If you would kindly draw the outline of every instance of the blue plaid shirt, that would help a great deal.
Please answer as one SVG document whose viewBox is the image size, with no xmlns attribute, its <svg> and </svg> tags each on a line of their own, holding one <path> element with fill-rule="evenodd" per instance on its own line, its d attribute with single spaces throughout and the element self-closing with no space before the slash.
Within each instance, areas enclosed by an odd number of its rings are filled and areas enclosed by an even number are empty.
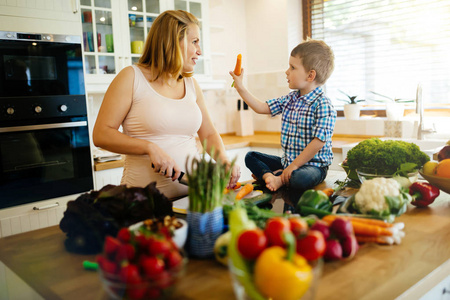
<svg viewBox="0 0 450 300">
<path fill-rule="evenodd" d="M 323 147 L 306 165 L 311 165 L 321 167 L 329 166 L 332 162 L 333 157 L 331 140 L 336 120 L 337 113 L 330 100 L 324 93 L 323 89 L 319 86 L 311 92 L 300 97 L 300 91 L 294 91 L 285 96 L 265 101 L 269 106 L 272 116 L 282 113 L 281 145 L 283 150 L 282 163 L 284 168 L 288 167 L 315 137 L 326 143 Z"/>
</svg>

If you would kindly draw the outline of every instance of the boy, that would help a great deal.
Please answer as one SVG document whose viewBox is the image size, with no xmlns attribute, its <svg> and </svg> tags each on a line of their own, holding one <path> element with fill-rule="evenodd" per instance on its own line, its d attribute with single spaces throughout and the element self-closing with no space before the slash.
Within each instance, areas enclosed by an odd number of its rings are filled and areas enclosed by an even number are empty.
<svg viewBox="0 0 450 300">
<path fill-rule="evenodd" d="M 309 39 L 294 48 L 289 59 L 289 68 L 285 73 L 290 89 L 295 90 L 284 96 L 263 102 L 251 94 L 243 85 L 243 69 L 240 76 L 236 76 L 233 72 L 229 72 L 235 82 L 234 86 L 245 102 L 257 113 L 261 114 L 282 115 L 281 144 L 283 151 L 283 157 L 274 156 L 252 151 L 246 154 L 245 161 L 246 165 L 258 180 L 263 180 L 269 190 L 275 191 L 284 185 L 294 189 L 305 190 L 310 189 L 324 180 L 333 158 L 331 147 L 331 140 L 336 120 L 336 112 L 330 100 L 325 94 L 322 87 L 330 76 L 334 68 L 334 56 L 331 48 L 322 41 Z"/>
</svg>

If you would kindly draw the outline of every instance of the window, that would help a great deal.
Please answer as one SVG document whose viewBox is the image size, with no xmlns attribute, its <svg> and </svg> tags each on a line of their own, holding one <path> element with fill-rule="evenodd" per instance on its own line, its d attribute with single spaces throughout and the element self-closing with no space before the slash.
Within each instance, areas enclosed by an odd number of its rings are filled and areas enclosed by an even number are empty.
<svg viewBox="0 0 450 300">
<path fill-rule="evenodd" d="M 393 98 L 415 99 L 418 83 L 422 85 L 424 103 L 428 107 L 443 107 L 450 102 L 450 1 L 426 0 L 303 0 L 304 35 L 323 40 L 332 47 L 335 55 L 335 70 L 326 85 L 327 93 L 337 107 L 345 103 L 337 100 L 347 98 L 340 90 L 349 95 L 368 100 L 367 104 L 381 104 L 372 100 L 384 99 L 371 91 Z"/>
</svg>

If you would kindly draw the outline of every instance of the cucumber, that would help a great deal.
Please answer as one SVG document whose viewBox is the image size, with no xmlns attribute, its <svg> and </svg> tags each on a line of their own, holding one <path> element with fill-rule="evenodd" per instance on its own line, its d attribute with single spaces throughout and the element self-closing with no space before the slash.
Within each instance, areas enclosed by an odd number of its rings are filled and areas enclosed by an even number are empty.
<svg viewBox="0 0 450 300">
<path fill-rule="evenodd" d="M 269 193 L 263 193 L 263 194 L 253 197 L 244 199 L 245 203 L 251 203 L 258 206 L 258 205 L 266 203 L 272 200 L 272 197 L 273 195 Z"/>
</svg>

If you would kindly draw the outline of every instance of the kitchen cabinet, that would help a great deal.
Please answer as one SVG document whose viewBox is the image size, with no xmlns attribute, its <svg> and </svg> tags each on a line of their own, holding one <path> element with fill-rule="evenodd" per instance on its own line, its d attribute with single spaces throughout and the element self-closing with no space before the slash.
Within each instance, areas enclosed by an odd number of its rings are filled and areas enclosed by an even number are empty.
<svg viewBox="0 0 450 300">
<path fill-rule="evenodd" d="M 78 0 L 11 0 L 5 1 L 0 1 L 0 30 L 5 31 L 35 33 L 46 33 L 72 35 L 80 35 L 81 30 L 80 21 L 80 14 Z"/>
<path fill-rule="evenodd" d="M 134 0 L 121 1 L 117 0 L 80 0 L 81 19 L 83 39 L 83 52 L 85 68 L 87 93 L 104 93 L 114 77 L 121 70 L 127 66 L 137 63 L 141 55 L 147 34 L 152 25 L 153 21 L 161 12 L 171 9 L 180 9 L 189 11 L 197 17 L 201 24 L 201 45 L 203 53 L 200 57 L 194 70 L 200 85 L 211 83 L 211 65 L 209 38 L 208 1 L 202 0 Z"/>
<path fill-rule="evenodd" d="M 99 190 L 100 189 L 106 185 L 111 184 L 116 185 L 120 185 L 121 180 L 123 172 L 123 167 L 119 167 L 119 168 L 108 169 L 108 170 L 95 171 L 95 190 Z"/>
</svg>

